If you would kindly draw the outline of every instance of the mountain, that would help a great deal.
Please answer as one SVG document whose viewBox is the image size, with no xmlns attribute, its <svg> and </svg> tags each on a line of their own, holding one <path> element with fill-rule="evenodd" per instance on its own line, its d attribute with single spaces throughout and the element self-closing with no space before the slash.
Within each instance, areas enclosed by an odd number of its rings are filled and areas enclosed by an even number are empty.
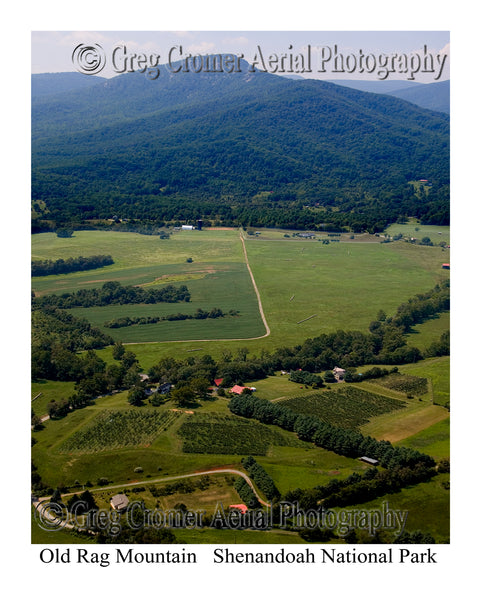
<svg viewBox="0 0 480 600">
<path fill-rule="evenodd" d="M 111 217 L 113 213 L 130 219 L 187 220 L 201 217 L 227 224 L 307 227 L 326 222 L 336 226 L 377 229 L 402 215 L 413 215 L 437 223 L 448 221 L 449 118 L 389 96 L 372 94 L 316 80 L 293 80 L 262 72 L 251 73 L 244 62 L 239 73 L 171 73 L 164 67 L 156 81 L 137 73 L 128 73 L 84 88 L 67 91 L 32 102 L 32 197 L 38 213 L 44 204 L 44 216 L 59 223 Z M 434 184 L 421 199 L 408 181 L 427 177 Z"/>
<path fill-rule="evenodd" d="M 363 80 L 359 79 L 359 80 L 338 79 L 336 80 L 327 80 L 331 83 L 342 86 L 348 87 L 362 91 L 374 93 L 379 93 L 386 94 L 396 92 L 394 91 L 425 85 L 420 83 L 416 83 L 411 81 L 399 80 Z"/>
<path fill-rule="evenodd" d="M 71 72 L 67 73 L 48 73 L 31 75 L 31 91 L 32 99 L 38 100 L 40 97 L 50 96 L 67 91 L 75 90 L 95 85 L 105 80 L 104 78 L 96 76 L 92 76 L 80 73 Z"/>
<path fill-rule="evenodd" d="M 355 80 L 329 80 L 333 83 L 368 92 L 387 94 L 406 100 L 424 108 L 449 114 L 450 110 L 450 81 L 437 82 L 426 84 L 404 81 L 391 80 L 379 81 Z"/>
<path fill-rule="evenodd" d="M 408 101 L 431 110 L 443 112 L 449 115 L 450 109 L 450 81 L 442 81 L 424 85 L 395 90 L 389 93 L 394 96 Z"/>
</svg>

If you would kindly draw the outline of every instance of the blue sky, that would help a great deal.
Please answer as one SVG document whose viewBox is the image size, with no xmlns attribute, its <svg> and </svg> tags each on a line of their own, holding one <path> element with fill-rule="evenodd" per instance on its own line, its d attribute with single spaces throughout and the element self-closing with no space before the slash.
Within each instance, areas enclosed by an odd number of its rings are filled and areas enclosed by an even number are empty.
<svg viewBox="0 0 480 600">
<path fill-rule="evenodd" d="M 167 63 L 170 50 L 181 46 L 183 54 L 206 54 L 227 53 L 242 54 L 249 63 L 259 57 L 258 47 L 265 59 L 272 54 L 280 55 L 286 53 L 307 55 L 307 47 L 311 48 L 313 72 L 305 76 L 328 79 L 379 79 L 377 69 L 361 73 L 358 68 L 342 74 L 334 71 L 335 46 L 338 60 L 346 60 L 347 55 L 354 55 L 358 61 L 359 54 L 370 55 L 377 61 L 380 55 L 404 54 L 410 56 L 418 52 L 423 57 L 424 47 L 435 57 L 447 55 L 440 78 L 438 70 L 434 73 L 415 73 L 415 81 L 427 83 L 449 78 L 449 31 L 256 31 L 252 30 L 236 31 L 85 31 L 32 31 L 32 73 L 75 71 L 72 61 L 72 52 L 78 44 L 99 44 L 103 49 L 107 58 L 105 68 L 99 75 L 110 77 L 117 74 L 113 68 L 111 58 L 114 48 L 120 45 L 125 47 L 128 54 L 160 55 L 159 64 Z M 398 68 L 389 74 L 389 79 L 407 79 L 408 74 L 401 73 Z M 331 51 L 331 59 L 324 63 L 324 72 L 319 72 L 321 58 L 328 56 Z M 172 56 L 179 58 L 181 53 L 177 48 Z"/>
</svg>

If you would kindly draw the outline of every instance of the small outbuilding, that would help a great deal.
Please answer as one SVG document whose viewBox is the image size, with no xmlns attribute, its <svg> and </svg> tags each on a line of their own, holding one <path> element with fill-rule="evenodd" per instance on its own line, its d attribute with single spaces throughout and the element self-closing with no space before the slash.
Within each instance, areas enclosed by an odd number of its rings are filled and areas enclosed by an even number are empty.
<svg viewBox="0 0 480 600">
<path fill-rule="evenodd" d="M 443 264 L 442 265 L 442 269 L 445 269 L 450 270 L 450 265 L 449 263 L 445 263 Z"/>
<path fill-rule="evenodd" d="M 124 494 L 118 494 L 111 498 L 110 504 L 113 510 L 120 511 L 126 510 L 127 507 L 129 502 L 128 497 Z"/>
<path fill-rule="evenodd" d="M 346 370 L 338 367 L 335 367 L 332 371 L 337 382 L 344 381 Z"/>
<path fill-rule="evenodd" d="M 372 466 L 376 466 L 379 465 L 379 461 L 376 459 L 375 459 L 365 456 L 359 458 L 359 460 L 368 464 Z"/>
</svg>

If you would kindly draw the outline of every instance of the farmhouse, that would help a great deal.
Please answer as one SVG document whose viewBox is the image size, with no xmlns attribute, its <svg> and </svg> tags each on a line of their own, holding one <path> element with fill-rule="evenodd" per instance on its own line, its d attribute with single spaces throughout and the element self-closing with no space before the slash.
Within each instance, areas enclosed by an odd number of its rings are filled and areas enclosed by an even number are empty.
<svg viewBox="0 0 480 600">
<path fill-rule="evenodd" d="M 230 389 L 230 393 L 238 394 L 242 394 L 243 392 L 246 388 L 245 386 L 235 385 Z"/>
<path fill-rule="evenodd" d="M 345 374 L 345 370 L 341 368 L 337 367 L 335 367 L 332 371 L 334 375 L 337 382 L 344 381 Z"/>
<path fill-rule="evenodd" d="M 113 510 L 122 511 L 126 509 L 128 505 L 129 501 L 127 496 L 124 494 L 118 494 L 111 498 L 110 504 Z"/>
<path fill-rule="evenodd" d="M 372 466 L 377 466 L 379 463 L 379 461 L 375 459 L 365 456 L 359 458 L 359 460 L 368 464 Z"/>
</svg>

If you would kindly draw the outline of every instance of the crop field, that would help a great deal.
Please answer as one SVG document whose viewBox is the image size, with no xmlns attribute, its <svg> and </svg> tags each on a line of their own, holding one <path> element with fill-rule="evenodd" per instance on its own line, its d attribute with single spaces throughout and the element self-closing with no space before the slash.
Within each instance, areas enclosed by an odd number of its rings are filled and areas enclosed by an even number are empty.
<svg viewBox="0 0 480 600">
<path fill-rule="evenodd" d="M 393 373 L 374 381 L 376 384 L 389 389 L 399 391 L 409 395 L 423 395 L 428 393 L 428 380 L 423 377 L 418 377 L 410 375 L 403 375 L 399 373 Z"/>
<path fill-rule="evenodd" d="M 103 411 L 84 429 L 77 431 L 60 446 L 59 451 L 80 453 L 87 452 L 95 452 L 122 448 L 128 446 L 148 446 L 158 435 L 160 431 L 166 431 L 178 417 L 177 413 L 170 411 L 160 411 L 150 410 L 140 411 L 132 409 L 127 411 Z"/>
<path fill-rule="evenodd" d="M 355 429 L 368 422 L 371 418 L 381 414 L 397 410 L 404 407 L 405 403 L 400 400 L 367 391 L 354 386 L 348 386 L 333 391 L 317 392 L 308 395 L 281 400 L 280 403 L 298 413 L 313 415 L 332 425 L 351 429 Z"/>
<path fill-rule="evenodd" d="M 183 440 L 183 452 L 187 453 L 241 455 L 265 455 L 272 445 L 284 446 L 295 445 L 303 445 L 295 437 L 275 428 L 266 426 L 240 417 L 214 415 L 196 415 L 191 417 L 180 426 L 178 433 Z"/>
</svg>

